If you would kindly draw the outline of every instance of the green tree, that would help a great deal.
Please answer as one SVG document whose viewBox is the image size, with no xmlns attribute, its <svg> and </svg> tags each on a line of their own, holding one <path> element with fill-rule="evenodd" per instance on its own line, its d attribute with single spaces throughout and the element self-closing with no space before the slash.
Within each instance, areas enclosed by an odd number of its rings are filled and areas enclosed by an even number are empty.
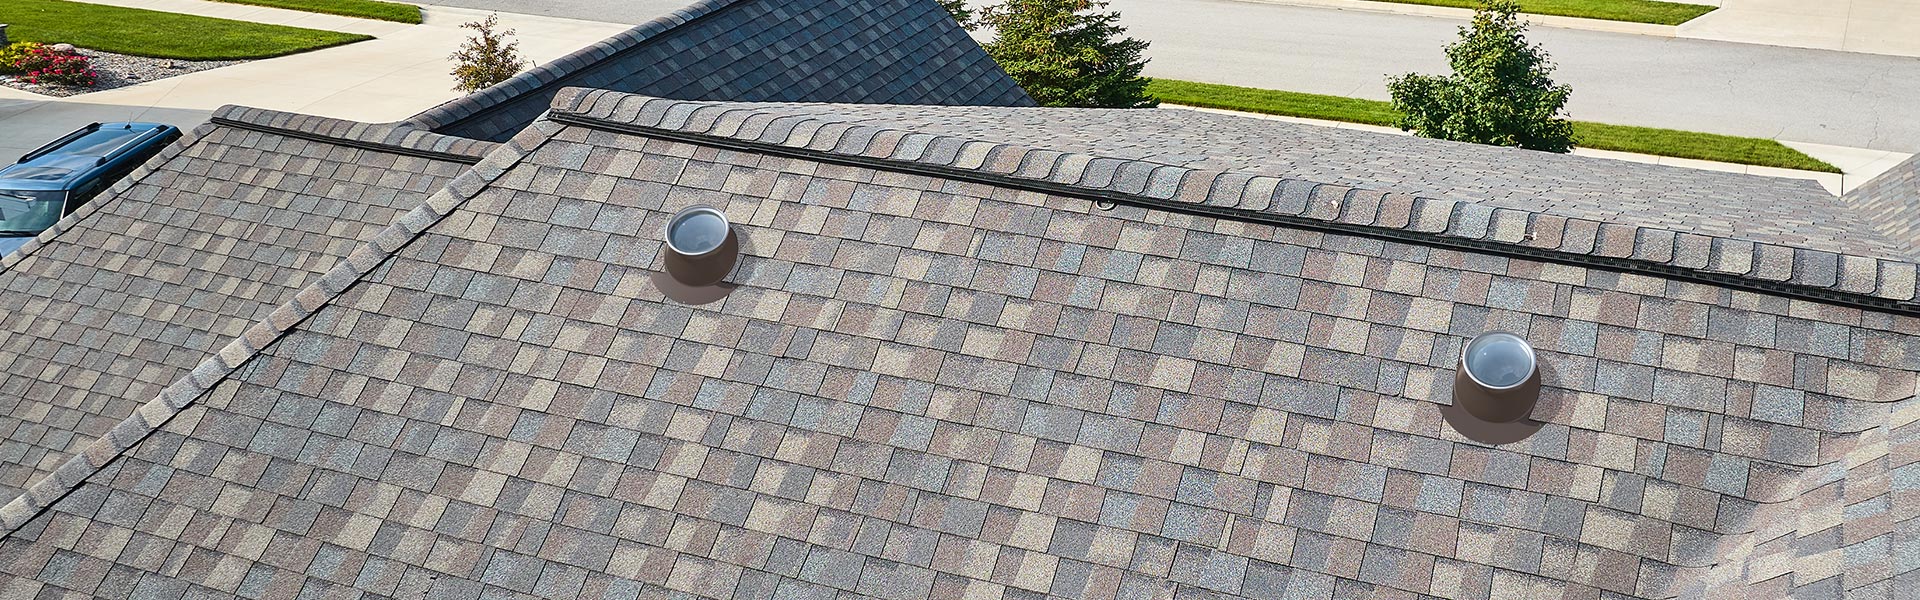
<svg viewBox="0 0 1920 600">
<path fill-rule="evenodd" d="M 1527 44 L 1524 24 L 1516 16 L 1518 7 L 1514 0 L 1484 0 L 1470 27 L 1461 27 L 1459 40 L 1445 48 L 1453 73 L 1447 76 L 1411 74 L 1389 79 L 1388 86 L 1395 108 L 1404 115 L 1396 124 L 1423 137 L 1560 152 L 1569 152 L 1573 145 L 1571 122 L 1560 116 L 1571 91 L 1569 86 L 1553 82 L 1549 76 L 1555 67 L 1541 46 Z"/>
<path fill-rule="evenodd" d="M 966 0 L 940 0 L 940 4 L 948 11 L 963 28 L 970 30 L 977 28 L 978 24 L 971 9 L 966 6 Z"/>
<path fill-rule="evenodd" d="M 1147 61 L 1142 55 L 1148 43 L 1123 36 L 1126 30 L 1117 24 L 1119 14 L 1101 11 L 1108 3 L 1098 0 L 1007 0 L 1002 4 L 984 9 L 978 23 L 995 28 L 997 37 L 984 48 L 1032 98 L 1046 106 L 1137 108 L 1157 106 L 1157 101 L 1146 92 L 1148 80 L 1139 75 Z"/>
<path fill-rule="evenodd" d="M 458 81 L 455 90 L 469 93 L 483 89 L 511 78 L 528 64 L 520 55 L 517 41 L 508 41 L 516 32 L 511 29 L 498 31 L 497 15 L 490 14 L 482 21 L 465 23 L 460 27 L 474 30 L 475 34 L 471 37 L 450 58 L 456 63 L 452 73 Z"/>
</svg>

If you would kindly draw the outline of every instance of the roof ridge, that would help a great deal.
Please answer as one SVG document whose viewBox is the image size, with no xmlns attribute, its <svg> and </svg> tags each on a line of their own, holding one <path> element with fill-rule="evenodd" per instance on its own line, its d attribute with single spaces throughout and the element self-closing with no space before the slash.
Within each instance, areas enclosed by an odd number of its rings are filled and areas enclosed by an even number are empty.
<svg viewBox="0 0 1920 600">
<path fill-rule="evenodd" d="M 893 170 L 905 170 L 1096 200 L 1364 235 L 1705 281 L 1714 284 L 1877 310 L 1920 315 L 1920 264 L 1903 260 L 1851 255 L 1649 226 L 1626 225 L 1539 212 L 1227 170 L 1189 168 L 1144 160 L 1087 155 L 943 134 L 929 134 L 813 115 L 796 115 L 769 110 L 762 104 L 675 100 L 603 90 L 567 88 L 555 97 L 548 118 L 566 123 L 717 144 Z"/>
<path fill-rule="evenodd" d="M 211 115 L 210 123 L 383 151 L 470 164 L 478 162 L 499 144 L 493 142 L 452 136 L 433 132 L 410 122 L 372 123 L 227 104 Z"/>
<path fill-rule="evenodd" d="M 493 149 L 487 156 L 421 204 L 357 246 L 355 250 L 314 281 L 182 377 L 49 474 L 0 507 L 0 539 L 6 538 L 71 492 L 220 384 L 278 339 L 321 310 L 428 229 L 452 213 L 546 141 L 563 126 L 550 122 L 537 122 L 504 144 L 485 143 Z M 269 111 L 239 115 L 246 120 L 268 115 L 274 126 L 330 131 L 344 121 Z M 362 133 L 383 127 L 371 124 Z"/>
<path fill-rule="evenodd" d="M 579 71 L 609 57 L 637 48 L 659 35 L 747 0 L 699 0 L 699 1 L 543 64 L 539 64 L 504 81 L 435 106 L 402 121 L 409 125 L 423 129 L 440 129 L 471 117 L 498 109 L 506 105 L 508 101 L 574 75 Z"/>
</svg>

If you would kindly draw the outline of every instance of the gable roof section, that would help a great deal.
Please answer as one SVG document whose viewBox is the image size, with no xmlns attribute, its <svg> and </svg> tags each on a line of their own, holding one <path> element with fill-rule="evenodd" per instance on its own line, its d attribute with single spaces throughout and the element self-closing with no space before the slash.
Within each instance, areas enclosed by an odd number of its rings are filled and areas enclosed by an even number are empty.
<svg viewBox="0 0 1920 600">
<path fill-rule="evenodd" d="M 1888 595 L 1917 583 L 1914 486 L 1920 467 L 1914 318 L 1658 277 L 1359 235 L 1135 207 L 1095 210 L 1098 184 L 1061 196 L 989 183 L 1022 163 L 921 133 L 874 139 L 914 156 L 951 154 L 975 177 L 929 175 L 903 162 L 866 165 L 795 156 L 796 147 L 843 153 L 846 137 L 802 124 L 770 143 L 693 143 L 672 132 L 786 127 L 757 109 L 604 95 L 560 98 L 551 121 L 540 121 L 382 232 L 1 513 L 0 568 L 11 591 L 179 595 L 191 591 L 281 596 L 356 591 L 379 595 L 526 596 L 632 594 L 722 597 L 848 592 L 895 598 L 1022 590 L 1056 595 L 1667 596 L 1682 592 Z M 1541 431 L 1526 442 L 1491 449 L 1450 434 L 1436 410 L 1463 337 L 1491 328 L 1526 332 L 1548 367 Z M 662 247 L 655 235 L 675 208 L 700 201 L 734 214 L 748 257 L 727 300 L 695 308 L 669 302 L 648 281 Z M 1790 511 L 1804 516 L 1792 525 L 1758 520 Z M 593 116 L 632 99 L 636 113 Z M 1850 469 L 1865 479 L 1830 485 Z"/>
<path fill-rule="evenodd" d="M 1913 247 L 1920 247 L 1920 156 L 1914 156 L 1845 195 L 1844 199 L 1852 210 L 1863 213 L 1885 238 L 1902 241 Z"/>
<path fill-rule="evenodd" d="M 131 414 L 142 398 L 152 397 L 338 261 L 360 242 L 442 186 L 493 145 L 403 128 L 230 107 L 217 111 L 212 121 L 0 264 L 0 404 L 0 494 L 12 497 Z"/>
<path fill-rule="evenodd" d="M 564 86 L 575 86 L 624 91 L 669 98 L 750 101 L 1029 106 L 1035 104 L 940 6 L 932 0 L 706 0 L 481 91 L 436 107 L 411 119 L 411 123 L 437 132 L 476 139 L 504 140 L 535 120 Z"/>
</svg>

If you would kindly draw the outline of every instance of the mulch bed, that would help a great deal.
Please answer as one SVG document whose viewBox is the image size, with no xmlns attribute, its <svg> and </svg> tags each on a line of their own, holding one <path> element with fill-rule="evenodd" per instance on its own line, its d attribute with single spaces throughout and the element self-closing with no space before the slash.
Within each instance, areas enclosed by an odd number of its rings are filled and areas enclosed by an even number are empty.
<svg viewBox="0 0 1920 600">
<path fill-rule="evenodd" d="M 83 49 L 78 52 L 88 57 L 93 68 L 98 73 L 98 81 L 95 86 L 85 88 L 62 86 L 38 85 L 27 82 L 24 77 L 0 75 L 0 85 L 53 97 L 66 97 L 129 86 L 151 81 L 243 63 L 248 61 L 191 61 L 140 57 Z"/>
</svg>

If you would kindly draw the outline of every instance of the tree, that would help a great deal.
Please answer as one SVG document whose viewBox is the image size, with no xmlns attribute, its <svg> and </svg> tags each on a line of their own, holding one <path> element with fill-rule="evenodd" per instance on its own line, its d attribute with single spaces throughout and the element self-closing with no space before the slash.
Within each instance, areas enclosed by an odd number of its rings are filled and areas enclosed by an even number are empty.
<svg viewBox="0 0 1920 600">
<path fill-rule="evenodd" d="M 947 10 L 962 27 L 968 30 L 972 30 L 979 27 L 974 14 L 966 5 L 966 0 L 940 0 L 940 4 Z"/>
<path fill-rule="evenodd" d="M 998 36 L 984 48 L 1032 98 L 1046 106 L 1140 108 L 1156 106 L 1158 102 L 1145 92 L 1148 80 L 1139 76 L 1147 61 L 1142 55 L 1148 43 L 1123 36 L 1126 30 L 1117 24 L 1119 14 L 1099 11 L 1108 4 L 1100 0 L 1007 0 L 1002 4 L 984 9 L 977 23 L 995 28 Z"/>
<path fill-rule="evenodd" d="M 475 30 L 475 34 L 471 37 L 450 57 L 456 64 L 452 72 L 458 81 L 454 90 L 471 93 L 510 79 L 528 64 L 519 54 L 517 42 L 506 40 L 515 34 L 514 30 L 497 31 L 497 15 L 490 14 L 482 21 L 465 23 L 460 27 Z"/>
<path fill-rule="evenodd" d="M 1514 0 L 1483 0 L 1470 27 L 1461 27 L 1459 40 L 1445 48 L 1453 73 L 1448 76 L 1410 74 L 1388 80 L 1394 107 L 1404 115 L 1395 125 L 1424 137 L 1568 153 L 1573 145 L 1571 123 L 1560 115 L 1572 89 L 1549 79 L 1554 66 L 1543 49 L 1525 41 L 1525 24 L 1516 17 L 1518 7 Z"/>
</svg>

